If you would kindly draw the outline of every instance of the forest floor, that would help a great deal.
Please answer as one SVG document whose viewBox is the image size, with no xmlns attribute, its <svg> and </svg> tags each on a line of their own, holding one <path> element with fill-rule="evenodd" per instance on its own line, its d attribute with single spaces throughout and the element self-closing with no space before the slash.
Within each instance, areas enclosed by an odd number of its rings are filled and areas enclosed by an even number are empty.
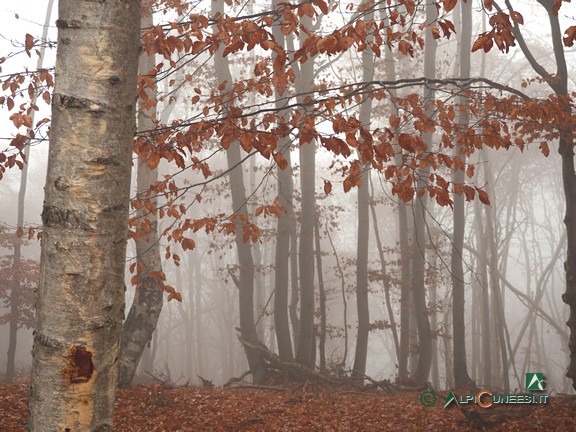
<svg viewBox="0 0 576 432">
<path fill-rule="evenodd" d="M 407 391 L 389 392 L 371 390 L 363 393 L 357 390 L 307 384 L 288 388 L 270 387 L 266 389 L 247 386 L 234 388 L 172 387 L 157 385 L 138 385 L 132 389 L 120 391 L 117 399 L 113 430 L 121 432 L 188 431 L 192 432 L 213 431 L 239 432 L 244 431 L 437 431 L 533 431 L 542 430 L 560 432 L 576 431 L 576 396 L 551 396 L 546 404 L 522 405 L 495 405 L 485 409 L 471 404 L 465 405 L 452 403 L 447 409 L 442 408 L 448 393 L 439 391 L 433 406 L 423 406 L 435 400 L 429 393 L 421 398 L 422 392 Z M 27 383 L 0 384 L 0 432 L 25 431 L 27 412 Z"/>
</svg>

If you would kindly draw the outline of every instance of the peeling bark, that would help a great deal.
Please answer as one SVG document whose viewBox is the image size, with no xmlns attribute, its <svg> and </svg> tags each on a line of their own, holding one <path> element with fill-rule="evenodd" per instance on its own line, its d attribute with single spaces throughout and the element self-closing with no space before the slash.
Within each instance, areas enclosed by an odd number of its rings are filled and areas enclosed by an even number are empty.
<svg viewBox="0 0 576 432">
<path fill-rule="evenodd" d="M 134 132 L 140 5 L 138 0 L 97 2 L 86 0 L 61 0 L 59 7 L 56 83 L 52 105 L 52 121 L 44 209 L 42 214 L 43 228 L 40 283 L 37 298 L 37 326 L 34 334 L 33 365 L 30 392 L 28 429 L 34 432 L 112 430 L 112 418 L 115 396 L 120 335 L 124 313 L 124 269 L 127 229 L 132 147 Z"/>
</svg>

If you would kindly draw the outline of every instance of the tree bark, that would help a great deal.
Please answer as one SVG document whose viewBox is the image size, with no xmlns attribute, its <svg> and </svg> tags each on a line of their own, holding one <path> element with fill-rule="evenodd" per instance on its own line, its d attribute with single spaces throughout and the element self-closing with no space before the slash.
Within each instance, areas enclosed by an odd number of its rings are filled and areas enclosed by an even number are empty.
<svg viewBox="0 0 576 432">
<path fill-rule="evenodd" d="M 163 291 L 159 281 L 149 275 L 162 273 L 161 255 L 158 231 L 158 213 L 152 213 L 143 205 L 138 211 L 137 216 L 142 220 L 148 220 L 150 229 L 148 233 L 138 237 L 135 241 L 136 246 L 138 283 L 135 289 L 135 294 L 133 302 L 123 327 L 119 369 L 119 387 L 123 388 L 131 386 L 135 373 L 145 347 L 149 342 L 156 327 L 163 305 Z M 156 193 L 151 190 L 158 178 L 158 168 L 150 169 L 145 156 L 140 155 L 138 159 L 137 186 L 137 193 L 140 198 L 150 200 L 154 210 L 157 206 Z M 137 118 L 139 132 L 155 130 L 156 125 L 156 107 L 141 100 Z M 156 67 L 154 55 L 150 56 L 144 51 L 140 54 L 139 65 L 139 74 L 146 75 Z M 142 0 L 142 8 L 141 29 L 153 27 L 153 19 L 149 9 L 149 0 Z M 146 90 L 149 100 L 155 101 L 157 97 L 156 84 Z M 153 137 L 150 133 L 145 138 L 153 142 Z"/>
<path fill-rule="evenodd" d="M 98 2 L 83 0 L 61 0 L 59 6 L 56 82 L 52 102 L 52 119 L 45 201 L 42 215 L 43 229 L 40 284 L 37 296 L 37 325 L 34 335 L 33 362 L 30 391 L 28 429 L 35 432 L 50 431 L 111 431 L 117 378 L 117 364 L 124 311 L 124 269 L 127 233 L 132 147 L 135 125 L 136 82 L 139 39 L 140 4 L 138 0 Z"/>
<path fill-rule="evenodd" d="M 454 195 L 454 231 L 453 246 L 451 256 L 451 266 L 453 297 L 453 339 L 454 383 L 457 388 L 463 387 L 473 384 L 467 369 L 465 330 L 465 301 L 463 259 L 463 247 L 465 224 L 464 195 Z M 471 11 L 472 4 L 468 2 L 461 5 L 462 11 L 462 30 L 461 45 L 459 54 L 460 60 L 460 78 L 469 78 L 470 72 L 471 29 L 472 23 Z M 458 96 L 458 104 L 465 108 L 459 112 L 458 123 L 462 132 L 468 128 L 469 116 L 467 109 L 465 96 Z M 458 169 L 453 173 L 453 183 L 458 184 L 464 184 L 465 180 L 464 170 Z M 455 154 L 463 163 L 466 159 L 463 149 L 458 143 L 455 147 Z"/>
<path fill-rule="evenodd" d="M 365 379 L 370 323 L 368 293 L 368 260 L 370 217 L 369 209 L 370 199 L 369 187 L 370 175 L 370 161 L 364 160 L 362 156 L 358 150 L 358 157 L 363 168 L 361 176 L 361 183 L 358 188 L 357 203 L 357 237 L 356 276 L 356 297 L 358 320 L 358 327 L 354 363 L 352 377 L 359 379 Z M 368 46 L 362 53 L 363 81 L 368 82 L 372 81 L 374 76 L 374 54 Z M 369 94 L 362 102 L 360 106 L 359 120 L 362 128 L 370 129 L 372 99 Z M 373 10 L 365 16 L 368 22 L 374 19 L 374 14 Z"/>
<path fill-rule="evenodd" d="M 281 214 L 277 222 L 277 233 L 275 259 L 274 324 L 278 346 L 278 352 L 281 359 L 289 361 L 293 359 L 293 352 L 290 331 L 288 308 L 288 289 L 291 251 L 290 244 L 290 237 L 294 227 L 293 193 L 294 189 L 292 174 L 290 138 L 282 138 L 279 143 L 279 148 L 287 162 L 286 169 L 277 168 L 278 184 L 278 196 L 279 202 L 284 208 L 286 212 Z M 273 26 L 272 31 L 274 38 L 279 45 L 284 47 L 285 39 L 279 26 Z M 276 89 L 276 109 L 280 110 L 283 104 L 280 100 L 281 95 Z M 279 0 L 272 0 L 272 9 L 277 10 L 279 6 Z M 273 62 L 278 55 L 274 52 L 272 56 Z"/>
<path fill-rule="evenodd" d="M 315 204 L 315 179 L 316 175 L 315 168 L 315 139 L 308 142 L 301 142 L 300 151 L 300 178 L 302 199 L 301 204 L 301 218 L 299 242 L 300 301 L 300 309 L 299 332 L 296 354 L 296 360 L 301 364 L 312 367 L 312 351 L 314 336 L 314 314 L 315 310 L 314 287 L 314 223 L 316 211 Z M 298 94 L 302 94 L 311 89 L 314 78 L 314 58 L 309 58 L 301 67 L 297 83 Z M 308 29 L 312 28 L 310 17 L 304 15 L 301 19 L 301 25 Z M 298 100 L 302 103 L 303 97 L 299 96 Z M 305 33 L 301 32 L 302 38 Z"/>
</svg>

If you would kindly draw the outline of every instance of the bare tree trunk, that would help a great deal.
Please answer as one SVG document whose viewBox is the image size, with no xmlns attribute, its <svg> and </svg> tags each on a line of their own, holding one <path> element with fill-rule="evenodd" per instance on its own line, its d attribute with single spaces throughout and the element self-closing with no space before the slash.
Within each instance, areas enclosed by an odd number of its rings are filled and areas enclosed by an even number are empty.
<svg viewBox="0 0 576 432">
<path fill-rule="evenodd" d="M 418 188 L 414 205 L 414 233 L 412 257 L 413 257 L 412 288 L 416 326 L 418 331 L 418 361 L 414 376 L 414 381 L 423 383 L 427 381 L 432 363 L 432 337 L 426 302 L 425 275 L 426 251 L 426 218 L 427 192 L 420 196 L 419 190 L 425 188 L 425 180 L 429 175 L 427 170 L 418 170 Z M 435 70 L 436 52 L 437 44 L 429 27 L 425 31 L 424 77 L 433 79 L 436 75 Z M 426 105 L 425 110 L 427 116 L 432 118 L 434 111 L 433 105 L 435 97 L 435 91 L 425 88 L 423 98 Z M 439 15 L 435 4 L 426 4 L 426 22 L 434 22 Z M 422 133 L 422 138 L 427 147 L 428 151 L 432 151 L 433 141 L 433 134 L 429 132 Z"/>
<path fill-rule="evenodd" d="M 37 325 L 34 337 L 32 379 L 30 389 L 28 429 L 32 431 L 112 431 L 112 418 L 117 380 L 119 350 L 124 308 L 124 269 L 127 233 L 132 148 L 135 125 L 136 84 L 139 35 L 140 2 L 136 0 L 99 2 L 80 0 L 61 0 L 59 6 L 56 82 L 52 102 L 52 119 L 45 201 L 42 215 L 43 234 L 40 284 L 37 296 Z"/>
<path fill-rule="evenodd" d="M 241 338 L 252 345 L 259 345 L 254 318 L 254 262 L 252 256 L 250 243 L 243 241 L 242 223 L 238 219 L 236 223 L 235 241 L 237 249 L 239 268 L 239 302 Z M 242 169 L 240 147 L 238 141 L 234 140 L 226 152 L 227 158 L 232 199 L 233 213 L 242 214 L 246 213 L 246 197 L 245 186 Z M 223 56 L 223 49 L 221 45 L 215 56 L 215 63 L 216 77 L 219 83 L 226 82 L 223 104 L 230 104 L 233 96 L 231 92 L 233 82 L 228 58 Z M 244 345 L 254 383 L 262 383 L 266 376 L 266 368 L 260 352 L 246 345 Z M 224 0 L 212 1 L 212 15 L 220 14 L 222 16 L 224 12 Z M 216 23 L 213 27 L 214 34 L 220 32 Z"/>
<path fill-rule="evenodd" d="M 408 360 L 410 352 L 410 289 L 411 259 L 409 248 L 409 230 L 407 206 L 403 203 L 398 203 L 398 225 L 400 256 L 401 277 L 400 288 L 401 292 L 400 305 L 400 342 L 399 340 L 398 378 L 401 382 L 409 379 L 408 364 Z M 395 59 L 391 50 L 385 47 L 384 51 L 385 73 L 387 80 L 392 81 L 396 80 Z M 395 164 L 400 167 L 402 163 L 402 149 L 396 145 L 395 152 Z M 393 100 L 397 95 L 395 88 L 389 91 Z M 394 115 L 398 116 L 398 111 L 393 103 L 391 109 Z M 384 21 L 387 28 L 389 25 L 389 18 L 385 13 Z"/>
<path fill-rule="evenodd" d="M 298 312 L 299 296 L 299 281 L 298 258 L 298 242 L 295 224 L 293 223 L 293 227 L 290 236 L 290 294 L 289 315 L 291 324 L 293 339 L 293 346 L 297 348 L 300 323 Z"/>
<path fill-rule="evenodd" d="M 10 309 L 9 332 L 9 342 L 7 352 L 6 381 L 10 384 L 13 380 L 15 375 L 15 357 L 17 344 L 18 324 L 18 311 L 20 304 L 20 294 L 21 286 L 17 275 L 21 265 L 21 240 L 17 238 L 14 243 L 14 258 L 12 268 L 12 273 L 11 290 L 9 299 Z M 20 205 L 20 196 L 22 196 L 22 182 L 21 182 L 18 207 L 18 220 L 20 221 L 23 209 Z M 24 169 L 29 165 L 26 162 Z M 24 179 L 24 171 L 21 175 Z M 19 222 L 18 227 L 23 226 Z"/>
<path fill-rule="evenodd" d="M 463 259 L 463 245 L 465 225 L 464 195 L 454 195 L 454 234 L 451 261 L 451 267 L 453 294 L 453 313 L 454 383 L 457 388 L 468 386 L 473 383 L 468 374 L 466 354 L 465 315 L 465 301 Z M 470 60 L 472 21 L 471 13 L 472 3 L 461 3 L 462 13 L 462 30 L 461 45 L 459 54 L 460 60 L 460 78 L 470 78 Z M 464 96 L 458 96 L 458 104 L 465 109 L 459 112 L 458 122 L 463 132 L 468 126 L 469 116 L 466 106 L 467 102 Z M 453 183 L 462 185 L 465 181 L 464 170 L 458 169 L 453 173 Z M 465 155 L 460 145 L 455 145 L 455 154 L 461 161 L 465 163 Z"/>
<path fill-rule="evenodd" d="M 188 274 L 187 287 L 188 307 L 186 311 L 186 330 L 185 334 L 186 354 L 186 376 L 188 380 L 192 380 L 198 372 L 198 369 L 194 351 L 195 332 L 197 331 L 195 323 L 195 299 L 194 294 L 195 282 L 194 277 L 196 277 L 194 270 L 193 260 L 194 258 L 193 251 L 189 251 L 187 262 Z"/>
<path fill-rule="evenodd" d="M 309 142 L 301 142 L 300 153 L 300 176 L 302 200 L 299 245 L 300 299 L 300 322 L 296 358 L 299 363 L 309 366 L 313 366 L 312 359 L 312 351 L 314 335 L 314 315 L 315 311 L 314 290 L 314 241 L 315 197 L 315 140 L 313 139 Z M 314 58 L 310 58 L 301 66 L 300 75 L 297 81 L 298 94 L 302 94 L 311 88 L 314 80 Z M 312 28 L 312 22 L 310 17 L 304 15 L 301 19 L 301 25 L 308 29 Z M 305 37 L 303 31 L 300 36 Z"/>
<path fill-rule="evenodd" d="M 389 319 L 394 342 L 397 361 L 400 362 L 400 344 L 398 335 L 397 326 L 392 307 L 390 296 L 390 282 L 387 274 L 384 253 L 380 236 L 374 202 L 374 191 L 372 181 L 370 181 L 371 187 L 371 194 L 370 207 L 374 229 L 374 234 L 376 241 L 381 267 L 381 273 L 385 296 L 388 315 Z"/>
<path fill-rule="evenodd" d="M 453 359 L 453 353 L 451 341 L 452 337 L 451 333 L 452 325 L 452 306 L 449 302 L 446 307 L 444 314 L 444 329 L 443 342 L 445 362 L 445 380 L 446 388 L 450 389 L 454 387 Z"/>
<path fill-rule="evenodd" d="M 438 389 L 440 384 L 439 375 L 438 352 L 438 336 L 437 338 L 438 330 L 437 313 L 436 309 L 437 305 L 437 286 L 434 281 L 430 286 L 430 293 L 431 315 L 430 321 L 431 329 L 433 333 L 432 338 L 432 345 L 431 382 L 434 389 Z"/>
<path fill-rule="evenodd" d="M 348 331 L 347 308 L 347 299 L 344 274 L 342 269 L 338 255 L 331 237 L 330 232 L 327 227 L 326 232 L 336 261 L 336 268 L 337 268 L 341 283 L 341 290 L 343 309 L 343 322 L 344 344 L 344 350 L 341 364 L 343 365 L 346 364 L 348 353 Z"/>
<path fill-rule="evenodd" d="M 292 360 L 293 356 L 288 309 L 288 286 L 291 254 L 290 241 L 291 232 L 294 231 L 293 186 L 290 140 L 286 138 L 279 141 L 279 148 L 287 162 L 287 168 L 281 169 L 279 165 L 277 170 L 278 182 L 278 196 L 279 202 L 287 212 L 281 214 L 277 223 L 277 233 L 275 259 L 274 321 L 279 357 L 284 360 Z M 276 42 L 283 47 L 286 41 L 279 26 L 273 26 L 272 31 Z M 283 104 L 280 100 L 281 95 L 276 89 L 276 109 L 281 109 Z M 272 5 L 273 10 L 277 10 L 279 1 L 273 0 Z M 272 59 L 275 60 L 277 56 L 274 51 Z"/>
<path fill-rule="evenodd" d="M 149 232 L 136 238 L 137 270 L 138 281 L 133 302 L 123 327 L 119 365 L 119 380 L 118 384 L 121 388 L 131 386 L 135 373 L 145 347 L 151 339 L 159 318 L 163 304 L 163 291 L 159 281 L 149 275 L 162 273 L 158 227 L 158 214 L 151 212 L 143 205 L 136 213 L 141 220 L 148 220 L 150 228 Z M 153 208 L 157 207 L 156 193 L 152 190 L 158 179 L 158 168 L 150 169 L 147 162 L 147 156 L 139 155 L 138 161 L 137 184 L 137 192 L 141 199 L 149 200 Z M 156 109 L 154 105 L 150 106 L 146 101 L 140 101 L 140 107 L 138 113 L 138 130 L 142 132 L 154 130 L 156 126 Z M 146 75 L 156 67 L 155 55 L 149 56 L 145 50 L 141 52 L 139 62 L 139 71 L 140 75 Z M 153 27 L 153 20 L 149 7 L 149 0 L 142 0 L 142 8 L 141 29 Z M 153 101 L 157 98 L 156 85 L 146 90 L 148 98 Z M 154 146 L 154 137 L 148 132 L 146 138 Z"/>
<path fill-rule="evenodd" d="M 326 355 L 325 351 L 326 345 L 326 326 L 327 322 L 326 311 L 326 295 L 323 276 L 322 261 L 322 256 L 319 225 L 319 219 L 317 215 L 314 227 L 317 270 L 319 286 L 319 306 L 320 318 L 319 339 L 320 371 L 326 371 Z"/>
<path fill-rule="evenodd" d="M 300 319 L 298 311 L 298 306 L 300 299 L 300 273 L 299 264 L 300 258 L 299 254 L 298 233 L 298 221 L 294 216 L 290 239 L 290 279 L 291 283 L 290 287 L 291 291 L 290 296 L 289 314 L 292 327 L 293 343 L 294 351 L 296 351 L 299 345 L 300 323 Z M 292 34 L 285 38 L 286 47 L 289 52 L 295 52 L 294 35 Z M 297 62 L 292 62 L 292 69 L 296 77 L 300 76 L 300 69 Z"/>
<path fill-rule="evenodd" d="M 254 282 L 255 298 L 254 311 L 256 318 L 255 324 L 258 340 L 262 341 L 266 339 L 264 334 L 265 330 L 264 326 L 265 320 L 261 318 L 265 317 L 265 300 L 266 296 L 265 289 L 263 285 L 262 262 L 262 254 L 260 249 L 260 245 L 256 242 L 251 248 L 254 265 Z M 251 190 L 254 190 L 255 183 L 251 181 Z M 250 166 L 256 168 L 251 162 L 255 159 L 253 158 L 249 161 L 251 161 Z M 248 209 L 251 214 L 254 210 Z"/>
<path fill-rule="evenodd" d="M 364 379 L 366 368 L 369 332 L 370 326 L 368 292 L 368 259 L 370 218 L 369 207 L 370 195 L 369 190 L 370 172 L 370 162 L 365 160 L 358 150 L 358 157 L 362 166 L 361 183 L 358 188 L 357 203 L 357 246 L 356 269 L 356 289 L 358 321 L 358 326 L 353 374 L 353 378 Z M 374 54 L 368 46 L 362 53 L 363 82 L 369 82 L 373 80 L 374 74 Z M 360 106 L 359 120 L 362 128 L 369 130 L 371 120 L 372 100 L 369 93 Z M 373 20 L 374 14 L 373 10 L 365 16 L 368 21 Z"/>
<path fill-rule="evenodd" d="M 510 387 L 508 369 L 509 365 L 504 331 L 505 325 L 505 318 L 501 296 L 500 279 L 498 276 L 498 254 L 496 233 L 494 227 L 495 214 L 494 203 L 491 208 L 486 208 L 486 236 L 488 240 L 490 253 L 489 257 L 490 282 L 494 308 L 493 313 L 496 319 L 494 320 L 496 327 L 498 338 L 500 357 L 501 355 L 502 377 L 497 379 L 502 382 L 505 391 L 509 391 Z M 486 162 L 484 166 L 485 177 L 490 195 L 494 196 L 493 179 L 490 163 Z"/>
<path fill-rule="evenodd" d="M 196 345 L 197 369 L 199 374 L 203 374 L 205 370 L 204 367 L 205 362 L 204 353 L 206 349 L 204 341 L 204 333 L 205 329 L 203 320 L 204 314 L 204 308 L 202 300 L 203 281 L 202 280 L 202 259 L 200 257 L 194 261 L 194 272 L 195 276 L 194 289 L 194 298 L 195 296 L 194 305 L 195 307 L 193 312 L 195 325 L 196 337 Z"/>
<path fill-rule="evenodd" d="M 491 321 L 490 301 L 487 270 L 488 268 L 488 248 L 486 234 L 483 224 L 483 219 L 479 201 L 477 198 L 474 203 L 475 209 L 477 241 L 479 254 L 477 258 L 480 295 L 480 306 L 481 312 L 480 316 L 481 326 L 481 350 L 482 354 L 481 363 L 481 372 L 478 377 L 481 384 L 485 386 L 492 386 L 491 368 L 492 363 L 491 359 L 492 355 Z"/>
</svg>

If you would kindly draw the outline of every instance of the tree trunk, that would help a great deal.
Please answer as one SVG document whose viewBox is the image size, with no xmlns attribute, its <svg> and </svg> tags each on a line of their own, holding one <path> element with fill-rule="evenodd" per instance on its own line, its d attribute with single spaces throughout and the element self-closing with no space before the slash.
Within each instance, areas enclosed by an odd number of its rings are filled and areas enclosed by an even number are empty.
<svg viewBox="0 0 576 432">
<path fill-rule="evenodd" d="M 370 207 L 374 229 L 374 233 L 380 261 L 382 282 L 384 289 L 387 310 L 393 337 L 397 361 L 400 362 L 400 344 L 398 335 L 397 326 L 392 306 L 390 295 L 390 279 L 387 274 L 386 267 L 386 263 L 382 243 L 380 237 L 380 232 L 378 226 L 378 222 L 374 202 L 374 190 L 372 181 L 370 181 L 371 188 Z"/>
<path fill-rule="evenodd" d="M 341 363 L 341 367 L 345 365 L 347 361 L 348 351 L 348 329 L 347 306 L 347 298 L 344 273 L 336 250 L 333 242 L 331 238 L 329 229 L 327 227 L 326 233 L 332 249 L 335 258 L 336 266 L 340 280 L 341 284 L 341 291 L 343 310 L 343 323 L 344 345 L 344 350 Z"/>
<path fill-rule="evenodd" d="M 418 362 L 413 379 L 417 382 L 425 383 L 428 379 L 432 362 L 432 337 L 427 308 L 425 282 L 426 246 L 426 215 L 427 195 L 426 191 L 421 197 L 418 193 L 420 189 L 425 189 L 425 181 L 429 176 L 428 170 L 418 170 L 418 188 L 414 206 L 414 233 L 412 257 L 413 257 L 412 288 L 416 326 L 418 331 Z M 436 75 L 435 70 L 436 53 L 437 45 L 430 28 L 426 29 L 425 36 L 424 73 L 426 78 L 434 79 Z M 426 114 L 430 119 L 434 114 L 434 107 L 435 91 L 425 88 L 423 96 Z M 437 19 L 438 13 L 435 4 L 427 4 L 426 9 L 426 22 L 433 22 Z M 427 147 L 428 151 L 432 151 L 433 141 L 433 134 L 429 132 L 422 133 L 422 139 Z"/>
<path fill-rule="evenodd" d="M 194 310 L 190 312 L 193 313 L 196 338 L 197 370 L 199 374 L 205 374 L 204 367 L 205 362 L 204 355 L 206 348 L 204 341 L 204 335 L 205 329 L 203 320 L 204 312 L 204 308 L 202 300 L 202 291 L 203 287 L 202 274 L 202 260 L 199 256 L 194 263 L 195 284 L 194 287 Z M 192 290 L 191 286 L 189 292 Z M 190 285 L 193 283 L 191 280 Z"/>
<path fill-rule="evenodd" d="M 123 388 L 131 386 L 138 365 L 145 347 L 149 342 L 156 327 L 163 305 L 163 291 L 159 281 L 149 274 L 162 273 L 161 255 L 158 231 L 158 214 L 151 212 L 143 205 L 136 214 L 140 220 L 148 220 L 150 231 L 136 238 L 137 271 L 138 281 L 133 302 L 123 327 L 119 366 L 119 387 Z M 152 190 L 158 178 L 158 168 L 150 169 L 147 163 L 147 156 L 140 155 L 138 159 L 137 186 L 137 193 L 139 197 L 150 201 L 155 210 L 157 206 L 156 193 Z M 151 105 L 141 100 L 137 118 L 139 132 L 154 130 L 156 126 L 156 105 Z M 139 74 L 146 75 L 156 67 L 154 55 L 149 56 L 146 51 L 142 51 L 139 60 Z M 153 20 L 149 8 L 149 0 L 142 0 L 142 8 L 141 29 L 153 27 Z M 157 97 L 156 85 L 146 90 L 149 100 L 154 102 Z M 144 137 L 154 145 L 152 134 L 148 134 Z"/>
<path fill-rule="evenodd" d="M 316 211 L 315 206 L 315 139 L 308 142 L 301 142 L 300 153 L 300 176 L 302 200 L 301 209 L 301 218 L 299 244 L 300 298 L 300 320 L 296 359 L 299 363 L 312 367 L 312 351 L 314 336 L 314 316 L 315 310 L 314 287 L 314 224 Z M 314 79 L 314 58 L 309 58 L 301 67 L 300 74 L 297 84 L 298 95 L 310 90 Z M 311 30 L 311 18 L 304 15 L 301 19 L 301 25 Z M 298 101 L 302 102 L 304 96 L 299 96 Z M 302 38 L 306 33 L 301 33 Z"/>
<path fill-rule="evenodd" d="M 508 391 L 510 388 L 509 376 L 508 371 L 509 365 L 505 335 L 505 319 L 504 308 L 501 295 L 500 279 L 498 275 L 498 241 L 496 231 L 494 227 L 496 218 L 495 203 L 494 201 L 491 207 L 486 207 L 486 227 L 485 236 L 488 242 L 490 252 L 488 265 L 490 276 L 490 283 L 494 308 L 492 311 L 494 318 L 495 328 L 498 340 L 502 369 L 502 377 L 497 378 L 498 382 L 502 382 L 504 390 Z M 490 162 L 486 161 L 484 165 L 485 180 L 487 185 L 487 189 L 490 196 L 494 196 L 494 180 L 492 175 Z"/>
<path fill-rule="evenodd" d="M 279 143 L 279 148 L 287 162 L 286 169 L 277 168 L 278 184 L 278 196 L 279 202 L 287 212 L 281 214 L 277 222 L 277 232 L 275 260 L 274 324 L 278 346 L 279 358 L 289 361 L 293 359 L 293 352 L 290 331 L 290 327 L 288 311 L 288 288 L 291 250 L 290 245 L 290 237 L 294 227 L 293 192 L 294 188 L 292 176 L 291 149 L 291 143 L 289 138 L 282 138 Z M 283 47 L 285 40 L 279 26 L 273 26 L 272 31 L 276 42 Z M 276 91 L 276 101 L 275 106 L 278 111 L 282 108 L 283 103 L 279 98 L 283 96 Z M 279 0 L 272 0 L 272 10 L 277 10 L 279 6 Z M 273 62 L 277 56 L 275 52 L 271 55 Z"/>
<path fill-rule="evenodd" d="M 454 195 L 454 234 L 451 258 L 451 266 L 453 297 L 453 339 L 454 383 L 457 389 L 473 384 L 468 374 L 466 354 L 465 327 L 465 301 L 463 259 L 463 246 L 465 222 L 464 195 Z M 462 11 L 462 30 L 461 45 L 459 54 L 460 60 L 460 78 L 469 78 L 470 72 L 471 30 L 472 23 L 471 12 L 472 4 L 468 2 L 461 5 Z M 469 118 L 466 105 L 466 100 L 465 96 L 458 96 L 458 104 L 465 109 L 460 109 L 458 120 L 462 134 L 468 128 Z M 464 171 L 458 168 L 453 174 L 453 183 L 462 185 L 465 181 Z M 455 149 L 455 154 L 461 161 L 465 163 L 465 155 L 460 145 L 456 144 Z"/>
<path fill-rule="evenodd" d="M 401 382 L 409 379 L 408 365 L 408 361 L 410 350 L 409 338 L 410 334 L 410 290 L 411 258 L 409 248 L 409 230 L 407 205 L 400 202 L 398 204 L 398 225 L 401 275 L 400 280 L 400 330 L 398 364 L 398 378 Z M 391 50 L 385 47 L 384 52 L 385 72 L 386 80 L 395 82 L 396 78 L 395 59 Z M 395 144 L 395 163 L 398 167 L 402 165 L 402 148 Z M 391 114 L 398 116 L 398 110 L 395 104 L 391 104 Z M 384 21 L 386 28 L 390 25 L 388 15 L 384 14 Z M 390 94 L 392 99 L 396 98 L 397 94 L 396 89 L 391 89 Z"/>
<path fill-rule="evenodd" d="M 566 211 L 564 221 L 566 227 L 567 237 L 567 257 L 564 266 L 566 274 L 566 290 L 562 297 L 563 301 L 570 307 L 570 314 L 567 323 L 570 330 L 570 361 L 566 376 L 572 380 L 574 389 L 576 390 L 576 176 L 574 164 L 574 160 L 573 139 L 571 131 L 563 131 L 567 136 L 560 139 L 560 152 L 562 159 L 562 173 L 566 203 Z"/>
<path fill-rule="evenodd" d="M 364 160 L 362 156 L 358 150 L 358 157 L 362 166 L 361 183 L 358 188 L 357 203 L 357 242 L 356 271 L 356 298 L 358 318 L 358 327 L 354 362 L 352 378 L 365 379 L 368 345 L 368 341 L 370 326 L 368 292 L 368 260 L 370 217 L 369 209 L 370 199 L 369 187 L 370 175 L 370 161 Z M 362 53 L 363 82 L 369 82 L 373 80 L 374 74 L 374 54 L 371 48 L 366 48 Z M 362 127 L 368 130 L 370 126 L 372 105 L 372 99 L 369 93 L 360 106 L 359 120 Z M 373 10 L 365 16 L 368 22 L 374 19 L 374 14 Z"/>
<path fill-rule="evenodd" d="M 488 248 L 486 235 L 482 221 L 483 219 L 479 201 L 475 200 L 474 204 L 476 220 L 476 234 L 479 254 L 477 258 L 480 295 L 481 311 L 480 317 L 481 325 L 481 373 L 478 374 L 480 384 L 488 387 L 492 385 L 491 366 L 492 347 L 491 328 L 491 321 L 490 300 L 488 282 Z M 490 163 L 484 159 L 483 164 Z"/>
<path fill-rule="evenodd" d="M 239 269 L 239 287 L 240 334 L 243 340 L 256 347 L 259 343 L 254 318 L 254 263 L 249 242 L 243 242 L 243 230 L 241 220 L 237 219 L 235 223 L 236 227 L 235 234 L 235 241 L 237 249 Z M 240 143 L 235 139 L 226 151 L 232 199 L 232 206 L 234 214 L 245 214 L 247 210 L 246 205 L 247 201 L 241 161 Z M 231 104 L 232 95 L 231 91 L 233 82 L 228 58 L 223 56 L 224 47 L 221 45 L 214 57 L 216 76 L 218 83 L 226 82 L 223 97 L 223 105 Z M 254 383 L 260 384 L 266 379 L 266 368 L 260 352 L 244 344 L 248 362 Z M 212 1 L 212 17 L 217 14 L 224 15 L 224 0 Z M 219 33 L 218 25 L 214 23 L 213 28 L 214 35 Z"/>
<path fill-rule="evenodd" d="M 300 323 L 298 314 L 299 292 L 298 249 L 296 227 L 293 219 L 293 228 L 290 237 L 290 296 L 289 313 L 293 338 L 293 346 L 297 348 Z"/>
<path fill-rule="evenodd" d="M 80 0 L 60 0 L 56 81 L 52 102 L 52 121 L 44 207 L 42 215 L 43 229 L 40 284 L 37 296 L 37 325 L 34 335 L 33 362 L 30 390 L 28 429 L 35 432 L 50 431 L 111 431 L 117 378 L 117 364 L 124 311 L 124 269 L 127 233 L 132 149 L 135 126 L 136 81 L 139 40 L 140 2 L 136 0 L 99 2 Z"/>
<path fill-rule="evenodd" d="M 432 354 L 431 371 L 431 382 L 434 389 L 439 389 L 440 384 L 439 375 L 438 352 L 438 335 L 437 308 L 438 303 L 437 296 L 437 286 L 434 280 L 430 286 L 431 319 L 430 317 L 431 332 L 433 332 L 432 339 L 432 345 L 431 350 Z M 434 268 L 438 262 L 435 258 L 433 264 Z"/>
<path fill-rule="evenodd" d="M 327 333 L 326 328 L 327 321 L 326 300 L 326 293 L 324 284 L 322 262 L 322 256 L 319 223 L 319 218 L 317 215 L 314 226 L 315 244 L 315 251 L 317 267 L 317 271 L 319 286 L 319 311 L 320 317 L 319 340 L 320 371 L 323 372 L 326 370 L 326 357 L 325 353 L 326 345 L 326 337 Z"/>
</svg>

